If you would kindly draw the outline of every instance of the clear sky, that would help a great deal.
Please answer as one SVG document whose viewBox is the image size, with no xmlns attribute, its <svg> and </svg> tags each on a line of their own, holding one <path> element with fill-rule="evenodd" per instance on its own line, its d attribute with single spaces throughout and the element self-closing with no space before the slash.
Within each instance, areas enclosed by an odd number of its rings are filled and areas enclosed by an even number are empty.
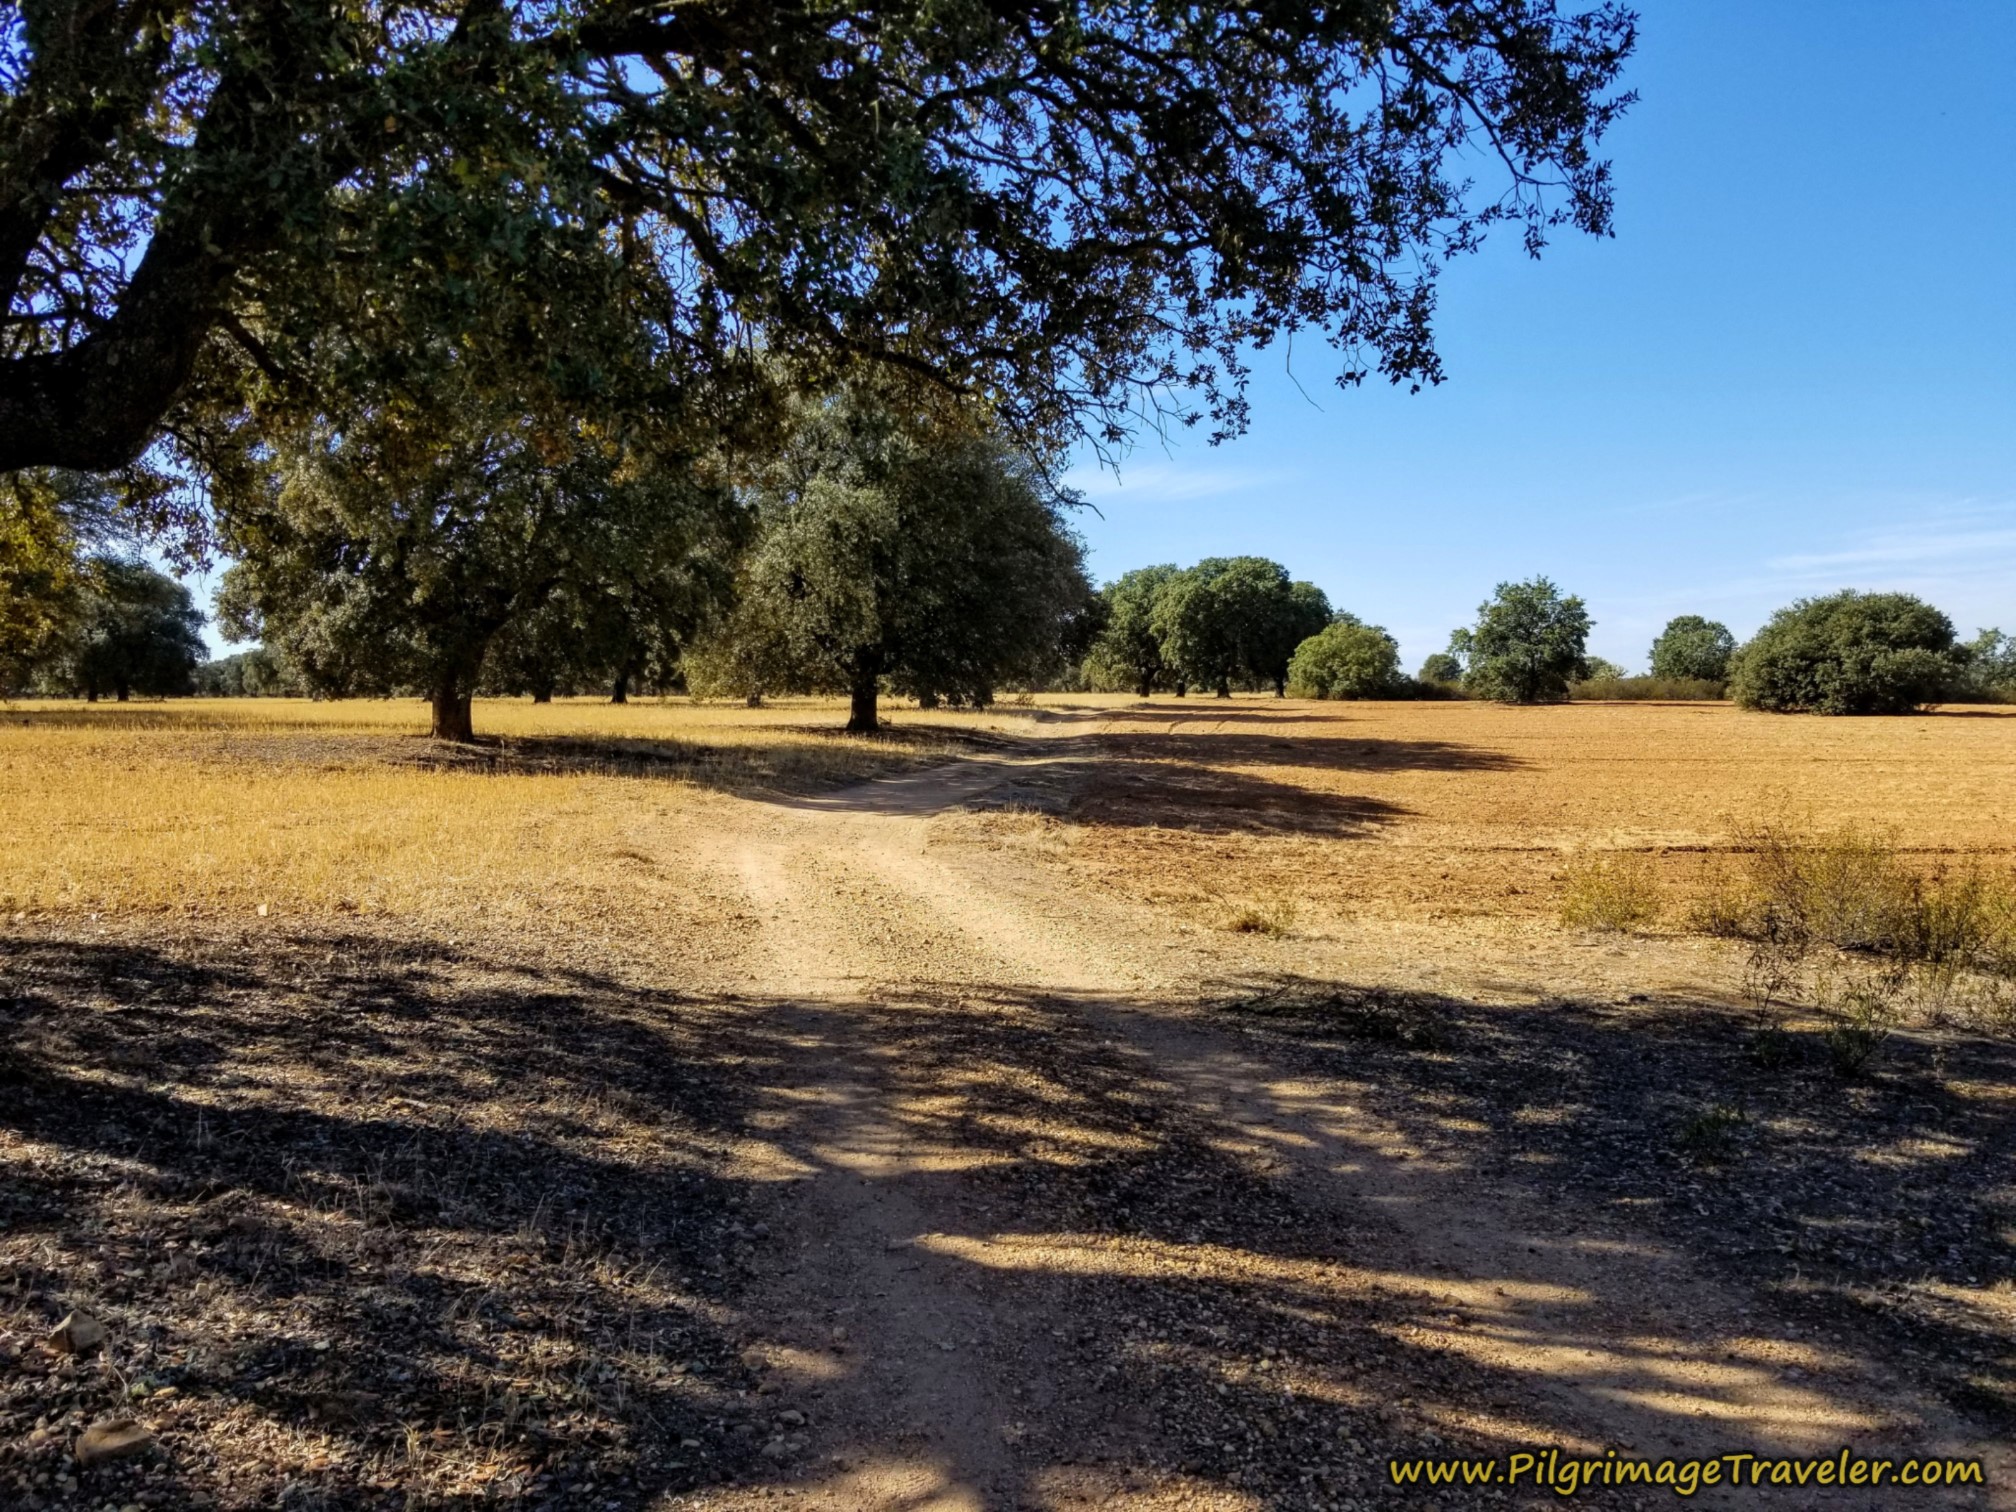
<svg viewBox="0 0 2016 1512">
<path fill-rule="evenodd" d="M 1616 238 L 1561 237 L 1537 264 L 1509 238 L 1448 270 L 1438 320 L 1449 379 L 1436 391 L 1334 388 L 1330 349 L 1305 337 L 1291 379 L 1278 352 L 1260 358 L 1250 434 L 1216 449 L 1195 438 L 1140 448 L 1113 477 L 1083 470 L 1074 478 L 1102 512 L 1079 519 L 1100 580 L 1148 563 L 1241 553 L 1269 555 L 1400 638 L 1410 670 L 1502 580 L 1544 573 L 1587 601 L 1596 622 L 1591 651 L 1642 671 L 1651 637 L 1675 613 L 1722 618 L 1742 637 L 1792 598 L 1845 587 L 1915 591 L 1949 612 L 1964 635 L 1985 624 L 2016 632 L 2016 0 L 1640 0 L 1641 43 L 1627 77 L 1642 99 L 1606 142 L 1618 178 Z"/>
<path fill-rule="evenodd" d="M 1328 347 L 1305 336 L 1291 378 L 1278 351 L 1259 358 L 1251 432 L 1217 449 L 1194 437 L 1140 447 L 1114 476 L 1086 469 L 1073 478 L 1099 509 L 1079 517 L 1100 580 L 1148 563 L 1243 553 L 1270 555 L 1399 638 L 1410 670 L 1502 580 L 1546 573 L 1591 605 L 1594 652 L 1642 671 L 1650 639 L 1674 613 L 1722 618 L 1742 637 L 1790 599 L 1846 586 L 1915 591 L 1948 611 L 1964 635 L 1985 624 L 2016 632 L 2016 0 L 1640 0 L 1641 42 L 1627 77 L 1642 99 L 1607 140 L 1617 175 L 1617 236 L 1601 243 L 1566 233 L 1535 263 L 1508 237 L 1447 271 L 1438 321 L 1449 381 L 1433 391 L 1334 388 Z"/>
</svg>

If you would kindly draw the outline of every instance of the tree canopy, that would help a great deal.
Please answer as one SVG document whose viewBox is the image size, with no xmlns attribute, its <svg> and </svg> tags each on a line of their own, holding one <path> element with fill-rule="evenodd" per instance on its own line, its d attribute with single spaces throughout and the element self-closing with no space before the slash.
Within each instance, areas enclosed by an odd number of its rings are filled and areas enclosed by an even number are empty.
<svg viewBox="0 0 2016 1512">
<path fill-rule="evenodd" d="M 1331 621 L 1330 605 L 1321 590 L 1310 583 L 1293 581 L 1283 565 L 1261 557 L 1207 558 L 1169 579 L 1156 593 L 1151 620 L 1165 660 L 1181 684 L 1213 687 L 1219 696 L 1229 696 L 1232 686 L 1271 686 L 1278 695 L 1284 692 L 1289 662 L 1297 646 Z"/>
<path fill-rule="evenodd" d="M 1770 711 L 1843 715 L 1907 713 L 1942 699 L 1961 684 L 1970 658 L 1946 615 L 1910 594 L 1846 592 L 1800 601 L 1776 613 L 1737 654 L 1732 667 L 1731 694 L 1742 707 Z"/>
<path fill-rule="evenodd" d="M 835 691 L 851 696 L 850 731 L 871 732 L 879 727 L 878 699 L 884 688 L 929 702 L 984 705 L 1010 677 L 1038 677 L 1084 649 L 1076 643 L 1092 590 L 1084 575 L 1081 544 L 1061 519 L 1061 501 L 1032 459 L 962 407 L 907 402 L 900 395 L 853 390 L 802 407 L 788 444 L 758 486 L 758 536 L 741 570 L 735 613 L 688 666 L 698 689 L 754 697 L 776 691 Z"/>
<path fill-rule="evenodd" d="M 157 696 L 192 692 L 194 671 L 203 658 L 202 617 L 185 586 L 144 563 L 100 555 L 84 564 L 80 607 L 71 638 L 56 666 L 56 681 L 94 702 L 108 692 L 123 702 L 133 693 Z"/>
<path fill-rule="evenodd" d="M 738 528 L 733 495 L 681 460 L 628 444 L 590 424 L 503 403 L 482 381 L 439 391 L 426 406 L 382 404 L 338 426 L 318 417 L 233 460 L 217 499 L 224 541 L 238 561 L 227 574 L 218 609 L 235 637 L 259 639 L 280 652 L 310 688 L 330 694 L 422 690 L 432 702 L 432 732 L 438 739 L 471 740 L 470 702 L 491 648 L 508 629 L 536 634 L 540 616 L 583 618 L 584 651 L 607 649 L 584 625 L 617 597 L 628 610 L 655 612 L 699 598 Z"/>
<path fill-rule="evenodd" d="M 1562 595 L 1552 580 L 1540 576 L 1527 582 L 1498 584 L 1491 599 L 1480 605 L 1477 625 L 1465 636 L 1452 637 L 1452 650 L 1466 655 L 1465 686 L 1475 693 L 1503 702 L 1525 704 L 1566 700 L 1570 684 L 1587 674 L 1586 641 L 1592 622 L 1580 597 Z"/>
<path fill-rule="evenodd" d="M 1244 354 L 1297 327 L 1319 327 L 1337 347 L 1340 381 L 1440 379 L 1431 318 L 1439 268 L 1507 222 L 1536 250 L 1555 226 L 1607 233 L 1612 189 L 1598 143 L 1630 98 L 1615 88 L 1636 19 L 1616 4 L 1564 12 L 1554 0 L 1413 0 L 1391 5 L 1168 6 L 1149 0 L 868 0 L 848 7 L 628 0 L 391 0 L 343 7 L 303 0 L 175 7 L 144 0 L 33 0 L 0 22 L 0 468 L 124 469 L 160 443 L 203 471 L 213 436 L 259 391 L 326 409 L 365 364 L 417 394 L 502 298 L 525 341 L 555 348 L 539 382 L 647 409 L 720 384 L 758 343 L 814 384 L 863 359 L 898 365 L 989 401 L 1017 432 L 1122 437 L 1145 408 L 1179 401 L 1220 436 L 1244 424 Z M 606 324 L 586 358 L 569 330 L 587 311 Z"/>
<path fill-rule="evenodd" d="M 1720 681 L 1727 678 L 1729 663 L 1735 649 L 1734 637 L 1725 625 L 1696 615 L 1682 615 L 1670 620 L 1650 649 L 1650 673 L 1654 678 Z"/>
<path fill-rule="evenodd" d="M 1994 628 L 1983 628 L 1965 647 L 1968 657 L 1960 691 L 1973 698 L 2016 700 L 2016 637 Z"/>
<path fill-rule="evenodd" d="M 1326 699 L 1366 699 L 1393 695 L 1400 682 L 1398 644 L 1383 627 L 1367 625 L 1350 614 L 1340 614 L 1331 624 L 1302 642 L 1295 651 L 1288 669 L 1288 691 L 1299 697 Z"/>
<path fill-rule="evenodd" d="M 1422 683 L 1448 684 L 1461 682 L 1464 672 L 1463 664 L 1454 654 L 1447 652 L 1436 652 L 1425 658 L 1416 676 Z"/>
<path fill-rule="evenodd" d="M 1103 629 L 1091 648 L 1086 670 L 1097 687 L 1131 688 L 1140 699 L 1175 685 L 1175 670 L 1164 657 L 1162 636 L 1156 625 L 1155 610 L 1158 597 L 1181 573 L 1174 564 L 1162 564 L 1129 571 L 1100 591 L 1106 610 Z"/>
</svg>

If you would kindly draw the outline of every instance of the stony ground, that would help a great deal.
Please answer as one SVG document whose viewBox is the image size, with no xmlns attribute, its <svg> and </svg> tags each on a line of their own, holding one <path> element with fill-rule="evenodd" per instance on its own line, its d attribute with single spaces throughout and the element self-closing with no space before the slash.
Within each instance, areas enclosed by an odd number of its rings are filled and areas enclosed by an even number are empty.
<svg viewBox="0 0 2016 1512">
<path fill-rule="evenodd" d="M 1682 938 L 1601 941 L 1383 917 L 1234 934 L 1166 893 L 1219 897 L 1195 849 L 1290 832 L 1299 801 L 1221 805 L 1212 828 L 1179 822 L 1226 779 L 1174 760 L 1161 820 L 1174 840 L 1162 885 L 1056 833 L 1123 804 L 1149 857 L 1158 753 L 1112 725 L 818 797 L 717 796 L 629 834 L 643 868 L 680 879 L 678 928 L 508 934 L 281 923 L 21 921 L 0 940 L 0 1506 L 742 1508 L 783 1499 L 824 1509 L 1305 1508 L 1560 1504 L 1551 1493 L 1395 1491 L 1388 1458 L 1557 1446 L 1583 1454 L 1934 1453 L 1989 1457 L 1989 1490 L 1827 1499 L 1825 1506 L 2012 1505 L 2016 1066 L 2006 1042 L 1951 1026 L 1900 1034 L 1868 1075 L 1844 1081 L 1803 1022 L 1763 1052 L 1722 947 Z M 78 1434 L 126 1418 L 151 1440 L 135 1457 L 80 1468 Z M 1759 1490 L 1699 1504 L 1817 1506 L 1812 1494 Z M 1671 1492 L 1594 1492 L 1594 1505 L 1664 1505 Z"/>
</svg>

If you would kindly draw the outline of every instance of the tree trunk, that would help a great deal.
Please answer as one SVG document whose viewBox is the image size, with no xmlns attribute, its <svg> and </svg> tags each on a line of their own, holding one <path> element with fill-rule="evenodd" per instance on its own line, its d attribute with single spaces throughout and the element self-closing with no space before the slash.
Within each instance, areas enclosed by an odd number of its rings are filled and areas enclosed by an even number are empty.
<svg viewBox="0 0 2016 1512">
<path fill-rule="evenodd" d="M 538 683 L 531 688 L 531 696 L 533 704 L 551 704 L 554 689 L 552 683 Z"/>
<path fill-rule="evenodd" d="M 466 744 L 474 742 L 471 708 L 472 697 L 467 685 L 455 672 L 443 673 L 431 694 L 431 735 L 434 739 Z"/>
<path fill-rule="evenodd" d="M 1174 692 L 1176 697 L 1181 698 L 1185 697 L 1187 693 L 1187 682 L 1179 679 L 1175 685 Z"/>
<path fill-rule="evenodd" d="M 1230 698 L 1229 678 L 1221 677 L 1217 683 L 1215 696 L 1221 698 Z"/>
<path fill-rule="evenodd" d="M 846 729 L 848 733 L 867 734 L 879 731 L 878 698 L 879 658 L 857 652 L 851 688 L 850 716 Z"/>
<path fill-rule="evenodd" d="M 1152 695 L 1152 678 L 1144 677 L 1136 683 L 1137 698 L 1146 699 Z"/>
<path fill-rule="evenodd" d="M 1285 698 L 1285 677 L 1277 676 L 1274 681 L 1275 685 L 1275 693 L 1277 698 Z"/>
<path fill-rule="evenodd" d="M 931 710 L 940 707 L 940 697 L 934 692 L 919 693 L 918 702 L 920 710 Z"/>
<path fill-rule="evenodd" d="M 117 702 L 122 703 L 129 701 L 130 685 L 125 679 L 120 679 L 115 682 L 115 698 Z"/>
<path fill-rule="evenodd" d="M 89 703 L 95 703 L 99 701 L 99 691 L 95 683 L 87 683 L 86 692 L 86 701 Z"/>
<path fill-rule="evenodd" d="M 614 682 L 609 701 L 613 704 L 628 704 L 629 673 L 618 674 Z"/>
</svg>

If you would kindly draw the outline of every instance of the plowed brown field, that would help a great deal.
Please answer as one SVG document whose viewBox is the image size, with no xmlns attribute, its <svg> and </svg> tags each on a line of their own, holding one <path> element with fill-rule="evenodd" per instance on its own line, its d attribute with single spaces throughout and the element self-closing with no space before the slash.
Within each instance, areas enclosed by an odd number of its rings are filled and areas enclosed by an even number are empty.
<svg viewBox="0 0 2016 1512">
<path fill-rule="evenodd" d="M 1651 856 L 1677 901 L 1740 829 L 1769 821 L 1824 829 L 1848 824 L 1887 836 L 1934 867 L 1967 857 L 1998 868 L 2016 862 L 2016 709 L 1970 709 L 1891 719 L 1787 718 L 1745 713 L 1725 704 L 1585 704 L 1525 709 L 1473 703 L 1335 704 L 1164 699 L 1101 712 L 1097 762 L 1065 805 L 1070 853 L 1088 869 L 1145 899 L 1206 910 L 1228 896 L 1296 898 L 1306 923 L 1326 918 L 1528 918 L 1554 914 L 1564 862 L 1593 851 L 1636 850 Z"/>
</svg>

